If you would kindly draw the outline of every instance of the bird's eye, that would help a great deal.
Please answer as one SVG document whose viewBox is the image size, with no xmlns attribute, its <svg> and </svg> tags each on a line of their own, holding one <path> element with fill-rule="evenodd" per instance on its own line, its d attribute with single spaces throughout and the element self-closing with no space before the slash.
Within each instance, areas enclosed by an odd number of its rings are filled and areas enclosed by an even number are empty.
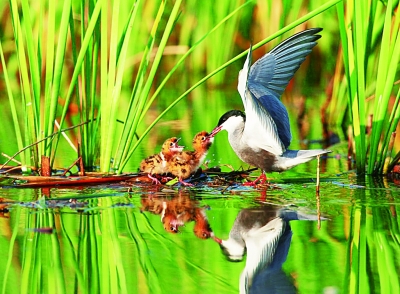
<svg viewBox="0 0 400 294">
<path fill-rule="evenodd" d="M 204 141 L 206 138 L 207 137 L 202 137 L 202 141 Z"/>
<path fill-rule="evenodd" d="M 175 144 L 171 142 L 170 145 L 171 147 Z"/>
</svg>

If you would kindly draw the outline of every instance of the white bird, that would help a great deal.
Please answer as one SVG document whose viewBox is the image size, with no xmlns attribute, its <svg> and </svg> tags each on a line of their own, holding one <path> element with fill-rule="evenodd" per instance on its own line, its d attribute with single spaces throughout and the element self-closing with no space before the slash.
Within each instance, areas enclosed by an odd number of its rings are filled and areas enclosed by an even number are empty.
<svg viewBox="0 0 400 294">
<path fill-rule="evenodd" d="M 303 214 L 287 208 L 281 208 L 271 205 L 266 205 L 255 208 L 242 209 L 236 218 L 229 235 L 229 239 L 222 240 L 214 236 L 213 239 L 220 244 L 221 248 L 230 261 L 241 261 L 246 251 L 247 252 L 246 265 L 240 276 L 240 293 L 264 293 L 267 288 L 269 293 L 295 293 L 293 285 L 282 270 L 282 265 L 285 261 L 289 250 L 292 234 L 289 223 L 292 220 L 317 220 L 318 216 Z"/>
<path fill-rule="evenodd" d="M 238 83 L 238 90 L 243 102 L 245 113 L 239 110 L 231 110 L 222 115 L 217 125 L 211 133 L 212 137 L 221 130 L 226 130 L 228 134 L 228 139 L 232 148 L 241 160 L 262 170 L 260 177 L 250 184 L 255 184 L 260 178 L 262 183 L 266 181 L 265 172 L 279 172 L 287 170 L 299 164 L 309 161 L 317 156 L 331 152 L 330 150 L 321 149 L 311 150 L 288 150 L 292 138 L 291 134 L 288 113 L 280 98 L 290 80 L 306 57 L 317 43 L 316 42 L 321 36 L 316 34 L 322 30 L 321 28 L 314 28 L 299 33 L 285 40 L 257 61 L 251 66 L 252 47 L 250 47 L 243 69 L 239 72 Z"/>
</svg>

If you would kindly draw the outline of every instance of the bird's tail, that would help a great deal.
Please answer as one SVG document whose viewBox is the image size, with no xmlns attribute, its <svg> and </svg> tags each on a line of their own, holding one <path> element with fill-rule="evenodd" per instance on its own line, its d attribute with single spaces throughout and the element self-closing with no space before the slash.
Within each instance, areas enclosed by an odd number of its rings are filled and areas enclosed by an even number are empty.
<svg viewBox="0 0 400 294">
<path fill-rule="evenodd" d="M 281 162 L 280 164 L 283 170 L 289 169 L 295 166 L 309 161 L 315 158 L 319 155 L 323 155 L 332 152 L 331 150 L 321 149 L 316 149 L 312 150 L 287 150 L 282 154 L 281 158 Z"/>
</svg>

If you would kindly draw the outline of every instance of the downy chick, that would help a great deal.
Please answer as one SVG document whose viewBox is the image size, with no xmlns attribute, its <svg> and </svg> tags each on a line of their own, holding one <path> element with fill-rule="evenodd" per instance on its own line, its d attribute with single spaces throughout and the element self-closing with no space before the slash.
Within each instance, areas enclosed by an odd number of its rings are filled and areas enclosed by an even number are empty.
<svg viewBox="0 0 400 294">
<path fill-rule="evenodd" d="M 148 157 L 141 162 L 140 167 L 140 171 L 143 172 L 148 173 L 148 177 L 156 184 L 161 184 L 159 180 L 152 175 L 160 175 L 168 173 L 168 162 L 172 159 L 175 154 L 181 153 L 184 147 L 178 145 L 179 138 L 173 137 L 168 139 L 163 143 L 161 152 Z"/>
<path fill-rule="evenodd" d="M 186 186 L 192 186 L 192 184 L 184 182 L 183 180 L 188 178 L 195 173 L 204 161 L 208 151 L 213 142 L 214 138 L 210 134 L 205 131 L 197 133 L 193 140 L 193 145 L 194 151 L 185 151 L 175 154 L 172 159 L 168 165 L 169 172 L 174 176 L 178 177 L 180 183 Z"/>
</svg>

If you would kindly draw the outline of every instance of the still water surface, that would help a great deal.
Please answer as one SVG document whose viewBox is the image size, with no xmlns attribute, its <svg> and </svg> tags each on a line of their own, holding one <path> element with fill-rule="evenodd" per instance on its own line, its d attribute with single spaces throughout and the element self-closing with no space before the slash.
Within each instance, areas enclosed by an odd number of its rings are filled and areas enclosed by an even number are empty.
<svg viewBox="0 0 400 294">
<path fill-rule="evenodd" d="M 400 201 L 399 183 L 382 178 L 357 177 L 347 166 L 347 142 L 328 147 L 333 151 L 321 167 L 322 178 L 319 208 L 316 201 L 315 184 L 316 160 L 302 165 L 281 174 L 275 173 L 267 175 L 273 187 L 255 190 L 238 185 L 229 186 L 224 182 L 212 186 L 206 177 L 196 188 L 168 187 L 156 187 L 133 182 L 100 186 L 69 188 L 24 189 L 12 187 L 10 181 L 0 178 L 0 293 L 236 293 L 252 283 L 251 293 L 400 293 L 400 238 L 398 213 Z M 126 170 L 135 172 L 144 157 L 156 152 L 168 136 L 182 137 L 183 144 L 189 146 L 194 134 L 202 130 L 212 130 L 221 114 L 232 108 L 243 108 L 236 91 L 231 95 L 218 91 L 207 92 L 200 87 L 190 98 L 181 102 L 181 107 L 173 110 L 154 128 L 135 154 Z M 258 232 L 245 240 L 248 251 L 242 261 L 230 262 L 210 233 L 221 239 L 227 239 L 236 219 L 241 224 L 240 218 L 249 214 L 250 224 L 269 222 L 271 230 Z M 227 135 L 225 131 L 216 137 L 207 157 L 208 167 L 221 166 L 225 172 L 230 170 L 229 164 L 236 170 L 249 167 L 239 161 L 227 142 Z M 319 111 L 307 110 L 310 126 L 308 133 L 309 143 L 321 137 Z M 283 207 L 289 209 L 299 216 L 315 220 L 295 220 L 275 219 Z M 296 107 L 286 101 L 291 118 L 293 138 L 303 137 L 296 127 Z M 316 149 L 324 147 L 317 143 L 302 147 L 300 138 L 291 143 L 291 149 Z M 56 166 L 69 166 L 76 156 L 65 150 L 58 155 L 57 159 L 65 155 L 66 159 Z M 15 143 L 1 147 L 5 153 L 15 153 Z M 319 227 L 315 217 L 319 210 L 323 218 Z M 318 104 L 314 100 L 309 99 L 310 106 Z M 13 138 L 9 133 L 2 137 Z M 260 215 L 267 215 L 261 222 Z"/>
<path fill-rule="evenodd" d="M 338 159 L 332 157 L 327 160 L 329 168 L 322 175 L 319 212 L 327 219 L 321 221 L 319 230 L 317 220 L 294 220 L 277 224 L 273 229 L 281 229 L 285 232 L 275 242 L 271 242 L 270 232 L 262 232 L 257 242 L 266 250 L 261 254 L 248 242 L 247 260 L 232 262 L 223 253 L 218 243 L 210 238 L 210 230 L 217 238 L 226 239 L 239 213 L 269 210 L 269 217 L 283 207 L 302 215 L 315 219 L 318 211 L 315 195 L 315 173 L 304 171 L 270 175 L 270 181 L 276 185 L 272 188 L 256 190 L 239 185 L 227 186 L 212 186 L 205 180 L 198 188 L 158 187 L 131 183 L 71 189 L 27 189 L 9 188 L 10 183 L 3 180 L 0 195 L 3 203 L 0 207 L 0 245 L 2 256 L 0 267 L 1 293 L 238 293 L 244 282 L 241 273 L 247 274 L 254 288 L 251 293 L 399 293 L 400 255 L 400 235 L 397 214 L 399 203 L 398 184 L 379 178 L 357 178 L 354 173 L 336 174 L 333 167 L 338 165 Z M 249 271 L 251 264 L 262 265 L 253 272 Z M 315 170 L 315 162 L 309 164 L 309 171 Z"/>
</svg>

